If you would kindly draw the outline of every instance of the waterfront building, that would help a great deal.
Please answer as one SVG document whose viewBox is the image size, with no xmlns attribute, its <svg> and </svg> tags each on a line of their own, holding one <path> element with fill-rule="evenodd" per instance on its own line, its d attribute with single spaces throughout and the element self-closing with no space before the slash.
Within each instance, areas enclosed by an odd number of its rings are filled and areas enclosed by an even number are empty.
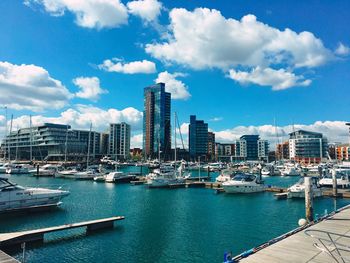
<svg viewBox="0 0 350 263">
<path fill-rule="evenodd" d="M 236 159 L 245 160 L 255 161 L 256 160 L 263 160 L 267 161 L 268 160 L 269 150 L 269 144 L 267 140 L 261 140 L 259 136 L 260 135 L 244 135 L 240 137 L 240 139 L 236 141 L 235 154 Z"/>
<path fill-rule="evenodd" d="M 236 156 L 243 158 L 245 159 L 243 160 L 258 160 L 258 145 L 259 135 L 244 135 L 240 137 L 240 138 L 236 143 Z"/>
<path fill-rule="evenodd" d="M 256 161 L 260 160 L 269 161 L 269 142 L 266 140 L 261 140 L 258 135 L 242 135 L 244 136 L 239 137 L 241 138 L 233 143 L 215 143 L 215 152 L 217 160 L 234 162 L 235 161 Z"/>
<path fill-rule="evenodd" d="M 106 155 L 108 154 L 109 138 L 109 133 L 107 132 L 103 132 L 105 133 L 101 133 L 100 140 L 100 151 L 101 155 Z"/>
<path fill-rule="evenodd" d="M 131 132 L 130 125 L 124 122 L 120 123 L 114 124 L 110 124 L 109 142 L 108 153 L 112 157 L 117 160 L 123 160 L 128 159 L 130 152 L 130 144 Z"/>
<path fill-rule="evenodd" d="M 216 142 L 215 145 L 215 156 L 216 160 L 218 160 L 220 156 L 224 155 L 223 154 L 223 148 L 221 143 Z"/>
<path fill-rule="evenodd" d="M 276 147 L 276 155 L 275 155 L 277 160 L 289 159 L 289 141 L 285 141 L 287 142 L 277 144 Z"/>
<path fill-rule="evenodd" d="M 215 158 L 215 133 L 211 132 L 208 132 L 208 142 L 207 151 L 208 159 L 210 160 L 214 160 Z"/>
<path fill-rule="evenodd" d="M 79 140 L 84 141 L 88 143 L 90 142 L 90 145 L 88 145 L 88 149 L 90 158 L 94 158 L 101 155 L 100 143 L 101 139 L 101 135 L 99 132 L 86 130 L 75 130 L 75 131 L 77 134 Z"/>
<path fill-rule="evenodd" d="M 221 161 L 230 162 L 243 160 L 243 159 L 236 155 L 236 149 L 237 145 L 235 141 L 234 143 L 215 143 L 215 152 L 216 160 Z"/>
<path fill-rule="evenodd" d="M 322 159 L 327 157 L 328 143 L 326 138 L 321 133 L 299 130 L 288 134 L 290 135 L 289 142 L 289 151 L 290 159 L 298 162 L 305 163 L 321 163 Z"/>
<path fill-rule="evenodd" d="M 258 160 L 263 160 L 268 162 L 269 161 L 268 156 L 269 158 L 269 144 L 267 140 L 265 140 L 259 139 L 257 143 L 258 145 Z"/>
<path fill-rule="evenodd" d="M 158 150 L 162 153 L 163 158 L 166 159 L 171 150 L 171 94 L 165 91 L 165 83 L 157 83 L 157 84 L 144 88 L 144 97 L 143 132 L 143 152 L 145 158 L 158 158 Z"/>
<path fill-rule="evenodd" d="M 196 160 L 198 157 L 203 156 L 207 156 L 208 150 L 208 124 L 206 123 L 202 120 L 197 120 L 195 115 L 191 115 L 190 117 L 189 132 L 189 148 L 190 158 Z"/>
<path fill-rule="evenodd" d="M 269 151 L 268 157 L 268 161 L 271 162 L 276 161 L 276 151 Z"/>
<path fill-rule="evenodd" d="M 6 157 L 10 156 L 10 159 L 25 160 L 37 160 L 41 161 L 48 160 L 78 160 L 86 157 L 88 140 L 87 141 L 88 135 L 84 134 L 80 131 L 72 130 L 70 125 L 66 125 L 49 123 L 45 123 L 42 125 L 35 126 L 28 128 L 22 128 L 7 135 L 3 140 L 0 147 L 6 152 Z"/>
<path fill-rule="evenodd" d="M 181 160 L 190 161 L 190 158 L 189 151 L 186 149 L 181 148 L 177 147 L 176 150 L 176 154 L 177 160 Z M 170 160 L 174 160 L 175 156 L 175 152 L 174 148 L 172 148 L 169 157 Z M 205 158 L 201 158 L 201 161 L 205 160 L 203 159 Z"/>
<path fill-rule="evenodd" d="M 226 156 L 231 156 L 235 155 L 235 146 L 237 146 L 233 143 L 224 143 L 220 145 L 223 147 L 223 155 Z"/>
</svg>

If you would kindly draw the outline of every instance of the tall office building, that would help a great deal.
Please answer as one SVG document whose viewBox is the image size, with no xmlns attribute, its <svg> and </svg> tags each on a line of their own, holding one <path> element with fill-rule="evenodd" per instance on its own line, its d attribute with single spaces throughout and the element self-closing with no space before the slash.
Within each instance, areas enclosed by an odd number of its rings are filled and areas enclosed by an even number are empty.
<svg viewBox="0 0 350 263">
<path fill-rule="evenodd" d="M 169 154 L 171 150 L 171 94 L 165 91 L 165 83 L 157 83 L 157 84 L 144 88 L 144 104 L 143 127 L 143 153 L 146 158 L 155 158 L 158 156 L 158 152 L 160 150 L 162 158 L 166 159 Z"/>
<path fill-rule="evenodd" d="M 323 137 L 322 133 L 313 132 L 300 130 L 290 133 L 289 144 L 289 151 L 290 159 L 300 162 L 305 163 L 317 163 L 321 162 L 322 158 L 326 158 L 327 156 L 328 144 L 327 139 Z"/>
<path fill-rule="evenodd" d="M 209 160 L 211 160 L 215 159 L 215 133 L 211 132 L 208 132 L 208 152 L 207 150 Z"/>
<path fill-rule="evenodd" d="M 269 142 L 266 140 L 259 139 L 258 142 L 258 160 L 263 160 L 268 161 L 269 155 Z"/>
<path fill-rule="evenodd" d="M 131 132 L 130 125 L 124 122 L 116 124 L 110 124 L 109 143 L 108 152 L 110 156 L 117 160 L 124 160 L 128 158 L 130 153 L 130 138 Z"/>
<path fill-rule="evenodd" d="M 207 156 L 208 148 L 208 124 L 206 123 L 202 120 L 196 120 L 196 116 L 191 114 L 190 118 L 189 131 L 189 151 L 191 159 L 195 159 L 199 156 L 203 156 L 203 155 Z"/>
<path fill-rule="evenodd" d="M 244 160 L 267 160 L 268 158 L 269 143 L 265 140 L 261 140 L 258 135 L 244 135 L 240 137 L 240 138 L 236 143 L 235 153 L 236 157 L 240 158 Z"/>
</svg>

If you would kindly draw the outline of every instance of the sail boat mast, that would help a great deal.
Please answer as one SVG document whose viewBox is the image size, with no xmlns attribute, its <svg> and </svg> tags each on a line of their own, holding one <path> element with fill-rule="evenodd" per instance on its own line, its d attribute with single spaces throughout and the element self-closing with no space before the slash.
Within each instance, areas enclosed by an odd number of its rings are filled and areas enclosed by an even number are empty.
<svg viewBox="0 0 350 263">
<path fill-rule="evenodd" d="M 90 124 L 90 127 L 88 139 L 88 146 L 87 161 L 87 169 L 89 165 L 90 150 L 91 135 L 92 125 L 92 121 Z"/>
<path fill-rule="evenodd" d="M 7 106 L 4 106 L 5 112 L 5 125 L 4 129 L 5 127 L 5 131 L 4 142 L 5 140 L 8 144 L 9 143 L 8 140 L 7 135 L 8 131 L 7 120 Z M 6 161 L 6 154 L 8 154 L 8 151 L 7 153 L 5 149 L 4 151 L 4 158 Z"/>
<path fill-rule="evenodd" d="M 65 156 L 64 161 L 66 165 L 67 159 L 67 149 L 68 135 L 68 126 L 67 124 L 66 131 L 65 146 Z"/>
<path fill-rule="evenodd" d="M 18 126 L 17 124 L 17 128 L 16 141 L 16 149 L 15 156 L 16 162 L 18 159 L 18 144 L 19 140 L 18 142 L 19 131 Z"/>
<path fill-rule="evenodd" d="M 32 117 L 30 114 L 30 143 L 29 141 L 30 147 L 30 162 L 32 162 Z"/>
<path fill-rule="evenodd" d="M 8 142 L 8 159 L 10 163 L 11 159 L 11 154 L 10 149 L 11 151 L 9 140 Z M 13 113 L 11 116 L 10 129 L 9 136 L 10 136 L 12 132 L 13 118 Z"/>
<path fill-rule="evenodd" d="M 174 171 L 176 175 L 176 167 L 177 165 L 176 166 L 177 156 L 177 151 L 176 147 L 177 149 L 176 134 L 176 112 L 174 112 Z"/>
</svg>

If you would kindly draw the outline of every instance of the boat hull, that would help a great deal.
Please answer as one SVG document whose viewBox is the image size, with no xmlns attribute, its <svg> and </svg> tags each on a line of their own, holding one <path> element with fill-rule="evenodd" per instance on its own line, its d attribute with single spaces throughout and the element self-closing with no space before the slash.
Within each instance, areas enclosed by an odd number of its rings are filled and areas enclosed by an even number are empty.
<svg viewBox="0 0 350 263">
<path fill-rule="evenodd" d="M 57 206 L 61 204 L 61 199 L 68 195 L 70 192 L 63 191 L 59 191 L 59 190 L 55 193 L 53 192 L 49 194 L 35 194 L 34 192 L 35 190 L 28 189 L 20 195 L 11 195 L 11 193 L 1 193 L 0 198 L 0 213 L 15 211 L 25 210 L 39 208 L 48 207 L 52 207 Z"/>
<path fill-rule="evenodd" d="M 288 193 L 287 197 L 290 198 L 305 198 L 305 191 L 300 191 L 298 192 L 288 192 Z M 313 195 L 314 199 L 316 197 L 320 197 L 322 196 L 322 192 L 321 190 L 315 191 L 317 190 L 313 190 Z"/>
<path fill-rule="evenodd" d="M 155 178 L 157 179 L 152 179 L 147 182 L 149 188 L 166 188 L 170 186 L 170 185 L 181 184 L 185 183 L 185 179 L 171 179 Z"/>
<path fill-rule="evenodd" d="M 235 193 L 256 193 L 265 191 L 265 186 L 263 185 L 225 185 L 223 183 L 222 187 L 226 193 L 230 193 L 228 194 Z"/>
</svg>

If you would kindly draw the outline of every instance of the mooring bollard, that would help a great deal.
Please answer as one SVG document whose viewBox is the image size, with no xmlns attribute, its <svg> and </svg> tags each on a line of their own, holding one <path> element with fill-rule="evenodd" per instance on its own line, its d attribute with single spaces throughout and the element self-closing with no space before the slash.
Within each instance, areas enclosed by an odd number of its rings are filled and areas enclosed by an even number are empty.
<svg viewBox="0 0 350 263">
<path fill-rule="evenodd" d="M 337 182 L 336 173 L 335 169 L 332 169 L 332 170 L 331 174 L 332 172 L 333 187 L 333 197 L 337 197 Z"/>
<path fill-rule="evenodd" d="M 304 178 L 305 182 L 305 201 L 306 215 L 306 219 L 308 222 L 312 222 L 313 220 L 313 197 L 312 184 L 311 177 L 306 177 Z"/>
</svg>

